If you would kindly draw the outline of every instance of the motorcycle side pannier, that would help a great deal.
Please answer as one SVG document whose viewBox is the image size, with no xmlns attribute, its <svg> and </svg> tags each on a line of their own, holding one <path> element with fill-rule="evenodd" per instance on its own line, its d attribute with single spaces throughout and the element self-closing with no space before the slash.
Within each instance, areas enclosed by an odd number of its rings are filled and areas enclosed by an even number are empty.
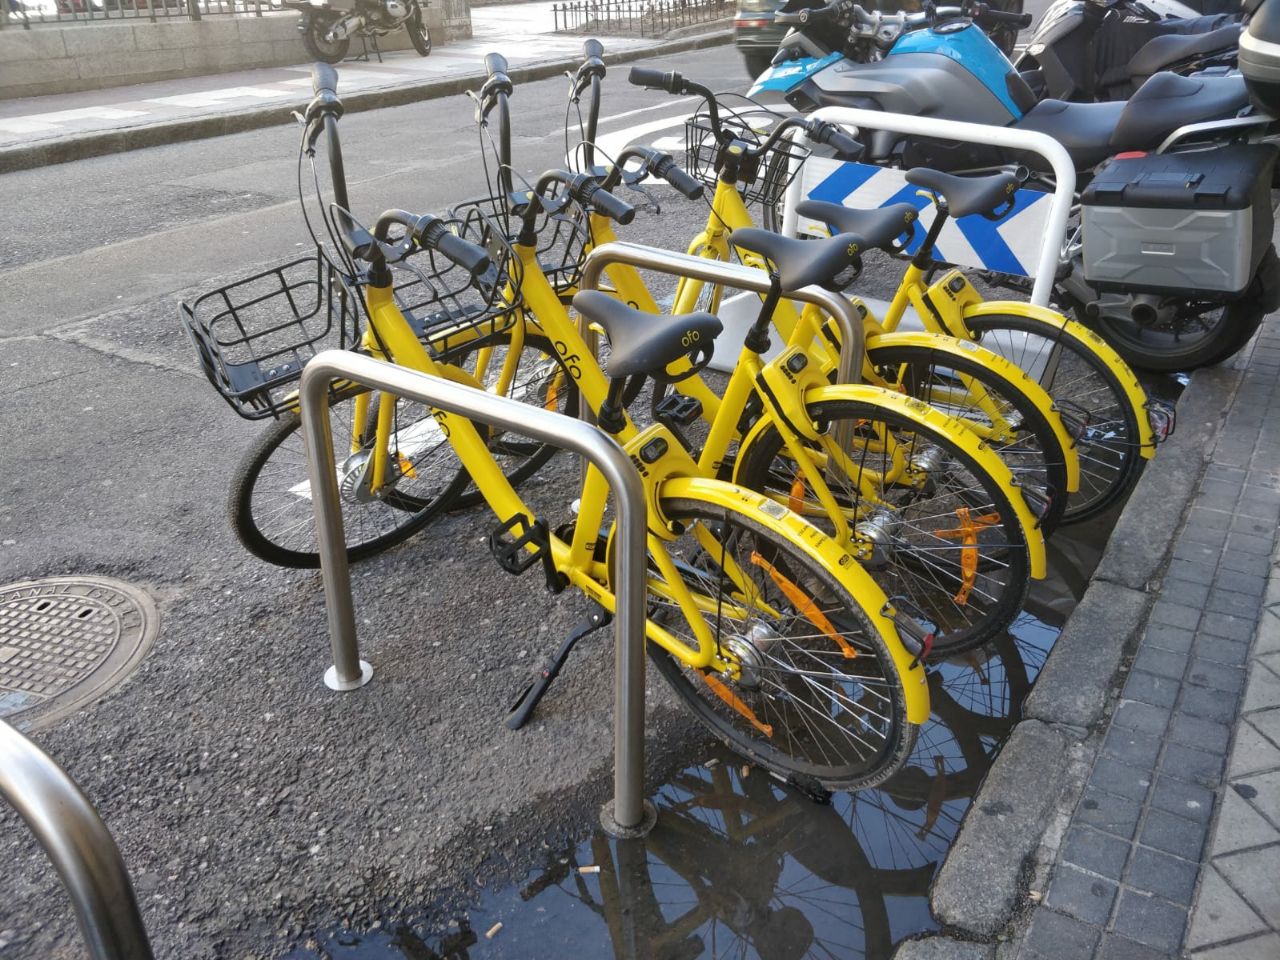
<svg viewBox="0 0 1280 960">
<path fill-rule="evenodd" d="M 1277 152 L 1272 146 L 1238 144 L 1201 152 L 1161 155 L 1123 156 L 1111 159 L 1100 170 L 1081 196 L 1084 278 L 1098 290 L 1161 293 L 1239 294 L 1246 289 L 1272 237 L 1271 182 Z"/>
</svg>

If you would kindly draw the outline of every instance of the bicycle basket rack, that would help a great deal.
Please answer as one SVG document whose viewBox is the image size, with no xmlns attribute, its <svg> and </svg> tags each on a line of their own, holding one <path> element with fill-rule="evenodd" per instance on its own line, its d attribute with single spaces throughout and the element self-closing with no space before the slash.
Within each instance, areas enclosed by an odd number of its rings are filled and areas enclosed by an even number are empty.
<svg viewBox="0 0 1280 960">
<path fill-rule="evenodd" d="M 433 250 L 421 251 L 391 266 L 396 276 L 395 294 L 398 305 L 417 335 L 438 357 L 446 359 L 455 342 L 471 343 L 477 335 L 493 337 L 511 328 L 519 317 L 520 262 L 509 243 L 504 230 L 476 206 L 446 220 L 453 233 L 483 248 L 489 253 L 491 265 L 484 275 L 473 279 L 468 271 Z"/>
<path fill-rule="evenodd" d="M 536 227 L 538 240 L 537 258 L 542 271 L 557 292 L 566 292 L 577 288 L 590 237 L 589 221 L 585 211 L 574 200 L 568 200 L 559 210 L 550 213 L 544 208 L 539 212 Z M 493 229 L 501 231 L 504 241 L 515 236 L 520 232 L 523 211 L 530 195 L 524 191 L 519 191 L 510 198 L 488 196 L 465 201 L 452 208 L 453 215 L 465 220 L 480 214 Z"/>
<path fill-rule="evenodd" d="M 762 157 L 742 163 L 737 186 L 745 202 L 777 202 L 812 151 L 783 135 Z M 692 175 L 714 190 L 722 164 L 721 157 L 722 147 L 715 135 L 708 114 L 699 112 L 685 121 L 686 167 Z M 721 126 L 736 139 L 754 147 L 762 144 L 780 117 L 771 111 L 760 109 L 721 114 Z"/>
<path fill-rule="evenodd" d="M 357 297 L 338 272 L 319 256 L 307 256 L 248 277 L 181 304 L 179 318 L 194 347 L 204 373 L 216 390 L 240 416 L 252 420 L 277 417 L 296 408 L 296 390 L 289 386 L 299 380 L 304 364 L 319 351 L 330 347 L 351 348 L 357 343 L 358 325 Z"/>
</svg>

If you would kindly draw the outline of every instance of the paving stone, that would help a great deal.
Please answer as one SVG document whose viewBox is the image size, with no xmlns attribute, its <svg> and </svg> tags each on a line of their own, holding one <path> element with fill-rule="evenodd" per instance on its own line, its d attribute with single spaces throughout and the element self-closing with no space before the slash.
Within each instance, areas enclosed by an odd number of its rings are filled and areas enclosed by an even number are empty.
<svg viewBox="0 0 1280 960">
<path fill-rule="evenodd" d="M 1134 801 L 1107 793 L 1091 786 L 1087 787 L 1073 818 L 1073 822 L 1092 826 L 1127 840 L 1133 837 L 1141 812 L 1141 805 Z"/>
<path fill-rule="evenodd" d="M 1099 940 L 1099 929 L 1069 916 L 1044 908 L 1036 909 L 1024 943 L 1049 958 L 1084 957 L 1091 956 Z"/>
<path fill-rule="evenodd" d="M 1103 753 L 1130 765 L 1147 769 L 1154 769 L 1162 743 L 1159 738 L 1120 728 L 1112 728 L 1107 734 L 1103 747 Z"/>
<path fill-rule="evenodd" d="M 1161 775 L 1156 781 L 1151 800 L 1153 807 L 1190 819 L 1208 823 L 1211 817 L 1214 803 L 1214 792 L 1195 784 Z"/>
<path fill-rule="evenodd" d="M 1124 883 L 1139 890 L 1158 895 L 1176 904 L 1190 905 L 1199 869 L 1199 864 L 1143 847 L 1135 849 Z"/>
<path fill-rule="evenodd" d="M 1198 607 L 1186 606 L 1163 598 L 1155 603 L 1150 612 L 1149 619 L 1151 623 L 1167 625 L 1192 630 L 1196 629 L 1201 617 L 1201 611 Z"/>
<path fill-rule="evenodd" d="M 1236 697 L 1212 689 L 1187 685 L 1177 707 L 1180 713 L 1211 720 L 1229 725 L 1234 721 L 1236 714 L 1235 703 Z"/>
<path fill-rule="evenodd" d="M 1181 945 L 1187 917 L 1185 908 L 1163 900 L 1126 889 L 1122 893 L 1114 923 L 1114 931 L 1118 934 L 1159 950 L 1176 951 Z"/>
<path fill-rule="evenodd" d="M 1256 624 L 1254 618 L 1217 613 L 1206 613 L 1200 618 L 1199 632 L 1227 638 L 1233 640 L 1248 642 L 1252 640 Z"/>
<path fill-rule="evenodd" d="M 1273 769 L 1280 767 L 1280 747 L 1270 741 L 1246 722 L 1242 721 L 1237 729 L 1228 772 L 1229 777 L 1233 779 L 1252 773 Z"/>
<path fill-rule="evenodd" d="M 1114 727 L 1119 727 L 1158 737 L 1163 734 L 1170 718 L 1170 709 L 1136 701 L 1122 701 L 1113 716 L 1112 723 Z"/>
<path fill-rule="evenodd" d="M 1262 607 L 1261 596 L 1250 596 L 1230 590 L 1215 589 L 1210 594 L 1205 605 L 1208 612 L 1218 613 L 1256 621 Z"/>
<path fill-rule="evenodd" d="M 1259 652 L 1256 656 L 1256 659 L 1268 667 L 1275 673 L 1280 674 L 1280 652 L 1275 652 L 1263 653 Z"/>
<path fill-rule="evenodd" d="M 1270 933 L 1224 946 L 1217 947 L 1195 955 L 1195 960 L 1276 960 L 1280 955 L 1280 935 Z"/>
<path fill-rule="evenodd" d="M 1049 906 L 1086 922 L 1101 926 L 1105 924 L 1110 914 L 1118 888 L 1115 883 L 1092 875 L 1067 865 L 1058 865 L 1050 885 L 1046 902 Z"/>
<path fill-rule="evenodd" d="M 1275 828 L 1242 797 L 1233 788 L 1223 791 L 1220 813 L 1210 848 L 1210 856 L 1217 856 L 1248 848 L 1280 842 L 1280 831 Z"/>
<path fill-rule="evenodd" d="M 1175 558 L 1170 561 L 1165 573 L 1165 579 L 1194 584 L 1208 584 L 1212 582 L 1216 567 L 1216 563 L 1188 560 Z"/>
<path fill-rule="evenodd" d="M 1060 855 L 1061 860 L 1115 881 L 1120 879 L 1131 848 L 1126 841 L 1086 826 L 1072 826 L 1065 836 Z"/>
<path fill-rule="evenodd" d="M 1188 657 L 1185 655 L 1149 647 L 1144 644 L 1140 650 L 1134 662 L 1134 668 L 1175 680 L 1181 680 L 1186 669 Z"/>
<path fill-rule="evenodd" d="M 1127 938 L 1113 934 L 1105 934 L 1102 939 L 1095 960 L 1168 960 L 1168 952 L 1157 950 Z"/>
<path fill-rule="evenodd" d="M 1226 547 L 1227 552 L 1269 557 L 1272 551 L 1272 538 L 1255 536 L 1237 533 L 1233 533 L 1228 536 Z"/>
<path fill-rule="evenodd" d="M 1207 563 L 1214 566 L 1219 559 L 1221 552 L 1220 548 L 1213 547 L 1187 540 L 1179 540 L 1173 549 L 1173 557 L 1195 563 Z"/>
<path fill-rule="evenodd" d="M 1265 610 L 1260 618 L 1255 636 L 1253 652 L 1255 656 L 1273 652 L 1280 652 L 1280 612 L 1273 610 Z"/>
<path fill-rule="evenodd" d="M 1214 527 L 1199 523 L 1188 523 L 1180 533 L 1179 538 L 1208 546 L 1220 548 L 1224 543 L 1228 535 L 1229 530 L 1221 527 Z"/>
<path fill-rule="evenodd" d="M 1274 535 L 1274 526 L 1261 519 L 1241 514 L 1231 516 L 1229 527 L 1233 531 L 1260 537 L 1267 539 Z"/>
<path fill-rule="evenodd" d="M 1246 714 L 1249 723 L 1271 742 L 1280 744 L 1280 709 L 1273 708 Z"/>
<path fill-rule="evenodd" d="M 1169 738 L 1175 742 L 1180 743 L 1209 752 L 1226 752 L 1230 735 L 1230 728 L 1222 723 L 1191 716 L 1182 715 L 1174 717 L 1169 727 Z"/>
<path fill-rule="evenodd" d="M 1280 678 L 1259 661 L 1250 668 L 1242 710 L 1247 713 L 1258 710 L 1280 706 Z"/>
<path fill-rule="evenodd" d="M 1190 684 L 1214 689 L 1233 694 L 1238 693 L 1243 687 L 1245 680 L 1245 671 L 1239 667 L 1224 664 L 1198 657 L 1193 657 L 1186 671 L 1186 681 Z"/>
<path fill-rule="evenodd" d="M 1243 640 L 1235 640 L 1207 633 L 1197 633 L 1193 643 L 1191 653 L 1195 658 L 1219 663 L 1237 668 L 1243 668 L 1249 656 L 1250 642 Z"/>
<path fill-rule="evenodd" d="M 906 941 L 900 944 L 893 956 L 894 960 L 993 960 L 995 953 L 995 945 L 956 940 L 948 937 L 933 936 L 918 940 Z"/>
<path fill-rule="evenodd" d="M 1213 865 L 1235 890 L 1239 892 L 1259 916 L 1273 928 L 1280 926 L 1280 885 L 1276 881 L 1276 865 L 1280 857 L 1280 847 L 1265 847 L 1225 855 L 1214 859 Z"/>
<path fill-rule="evenodd" d="M 1090 777 L 1090 783 L 1103 791 L 1137 801 L 1143 800 L 1153 781 L 1152 775 L 1150 771 L 1104 756 L 1097 759 Z"/>
<path fill-rule="evenodd" d="M 1206 825 L 1159 810 L 1149 810 L 1140 833 L 1140 840 L 1144 844 L 1189 860 L 1198 860 L 1205 843 Z"/>
<path fill-rule="evenodd" d="M 1242 573 L 1253 576 L 1266 576 L 1268 571 L 1267 557 L 1248 554 L 1227 552 L 1222 555 L 1219 564 L 1224 570 Z"/>
<path fill-rule="evenodd" d="M 1252 806 L 1273 822 L 1280 823 L 1280 771 L 1269 772 L 1256 774 L 1233 781 L 1230 788 L 1249 801 Z"/>
<path fill-rule="evenodd" d="M 1142 671 L 1133 670 L 1126 681 L 1123 692 L 1124 698 L 1152 704 L 1157 706 L 1170 707 L 1174 704 L 1181 686 L 1178 681 Z"/>
<path fill-rule="evenodd" d="M 1188 950 L 1263 931 L 1267 929 L 1256 913 L 1211 866 L 1207 866 L 1196 903 L 1191 914 L 1191 922 L 1186 944 Z"/>
<path fill-rule="evenodd" d="M 1172 743 L 1167 745 L 1160 761 L 1160 773 L 1165 776 L 1203 785 L 1215 790 L 1220 782 L 1224 763 L 1224 755 L 1220 752 L 1210 753 L 1182 745 Z"/>
<path fill-rule="evenodd" d="M 1142 643 L 1144 647 L 1148 645 L 1170 652 L 1184 654 L 1190 651 L 1195 635 L 1192 630 L 1161 624 L 1152 623 L 1148 625 Z"/>
<path fill-rule="evenodd" d="M 1260 576 L 1251 576 L 1230 571 L 1221 587 L 1232 592 L 1237 592 L 1252 597 L 1262 598 L 1265 593 L 1267 578 Z"/>
</svg>

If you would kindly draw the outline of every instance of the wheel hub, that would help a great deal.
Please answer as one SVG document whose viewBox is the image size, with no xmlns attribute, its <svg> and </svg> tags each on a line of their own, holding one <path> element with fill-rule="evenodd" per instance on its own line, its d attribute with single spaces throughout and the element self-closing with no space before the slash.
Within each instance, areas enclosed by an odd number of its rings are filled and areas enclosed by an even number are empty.
<svg viewBox="0 0 1280 960">
<path fill-rule="evenodd" d="M 725 642 L 725 647 L 739 662 L 740 674 L 736 682 L 745 689 L 756 689 L 760 686 L 762 668 L 765 666 L 768 650 L 782 638 L 772 627 L 762 622 L 755 622 L 745 634 L 729 637 Z"/>
<path fill-rule="evenodd" d="M 892 557 L 898 529 L 900 522 L 896 514 L 887 508 L 881 507 L 874 510 L 855 526 L 855 538 L 869 553 L 860 552 L 859 558 L 866 566 L 879 567 L 886 565 Z"/>
</svg>

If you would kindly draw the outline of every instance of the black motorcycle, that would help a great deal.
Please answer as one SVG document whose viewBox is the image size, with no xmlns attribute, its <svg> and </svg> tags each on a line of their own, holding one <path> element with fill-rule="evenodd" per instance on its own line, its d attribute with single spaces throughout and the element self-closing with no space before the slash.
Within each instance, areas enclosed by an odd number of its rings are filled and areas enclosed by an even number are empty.
<svg viewBox="0 0 1280 960">
<path fill-rule="evenodd" d="M 1038 98 L 1080 101 L 1126 100 L 1150 77 L 1165 70 L 1183 75 L 1216 67 L 1229 68 L 1235 66 L 1242 16 L 1239 0 L 1056 0 L 1045 12 L 1022 54 L 1013 62 Z"/>
<path fill-rule="evenodd" d="M 329 63 L 338 63 L 347 56 L 352 37 L 366 37 L 383 36 L 402 26 L 408 31 L 414 49 L 424 58 L 431 53 L 432 43 L 425 15 L 427 0 L 356 0 L 352 8 L 336 8 L 326 3 L 315 4 L 309 0 L 282 0 L 282 5 L 299 11 L 301 17 L 298 26 L 306 50 L 313 59 Z"/>
</svg>

